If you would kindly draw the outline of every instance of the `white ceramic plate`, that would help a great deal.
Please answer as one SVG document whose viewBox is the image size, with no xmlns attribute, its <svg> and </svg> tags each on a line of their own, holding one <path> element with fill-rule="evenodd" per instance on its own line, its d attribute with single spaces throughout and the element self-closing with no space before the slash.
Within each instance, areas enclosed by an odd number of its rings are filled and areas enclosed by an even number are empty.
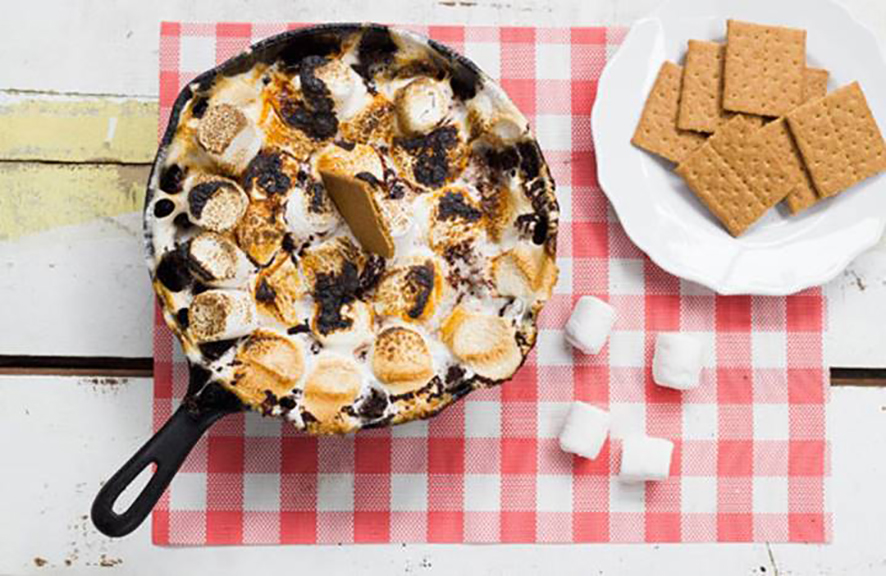
<svg viewBox="0 0 886 576">
<path fill-rule="evenodd" d="M 702 284 L 722 294 L 784 295 L 826 282 L 841 272 L 853 258 L 877 242 L 886 226 L 886 176 L 874 177 L 794 217 L 779 205 L 738 239 L 729 235 L 672 171 L 670 164 L 629 144 L 646 98 L 662 62 L 666 59 L 682 63 L 687 39 L 725 40 L 726 18 L 803 28 L 807 30 L 807 64 L 830 70 L 829 91 L 858 79 L 880 126 L 886 128 L 886 66 L 875 36 L 838 4 L 830 0 L 805 0 L 801 3 L 772 0 L 667 0 L 650 16 L 635 23 L 601 77 L 592 117 L 599 181 L 632 241 L 667 272 Z"/>
</svg>

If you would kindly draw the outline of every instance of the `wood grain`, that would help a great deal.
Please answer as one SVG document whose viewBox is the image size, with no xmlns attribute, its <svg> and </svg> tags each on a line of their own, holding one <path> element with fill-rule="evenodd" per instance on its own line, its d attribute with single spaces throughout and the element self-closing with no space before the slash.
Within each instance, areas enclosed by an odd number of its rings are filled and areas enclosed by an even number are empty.
<svg viewBox="0 0 886 576">
<path fill-rule="evenodd" d="M 37 161 L 137 163 L 146 164 L 152 162 L 156 147 L 157 102 L 152 99 L 76 96 L 45 94 L 0 90 L 0 124 L 4 125 L 0 133 L 0 160 Z"/>
</svg>

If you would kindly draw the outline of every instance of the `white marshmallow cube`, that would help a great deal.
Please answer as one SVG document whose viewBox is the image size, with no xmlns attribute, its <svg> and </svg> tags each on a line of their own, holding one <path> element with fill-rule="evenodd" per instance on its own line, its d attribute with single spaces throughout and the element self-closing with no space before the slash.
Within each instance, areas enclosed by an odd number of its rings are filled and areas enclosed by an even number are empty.
<svg viewBox="0 0 886 576">
<path fill-rule="evenodd" d="M 573 402 L 559 437 L 559 443 L 561 450 L 589 459 L 594 459 L 598 456 L 607 437 L 610 423 L 609 413 L 599 408 L 583 402 Z"/>
<path fill-rule="evenodd" d="M 657 481 L 666 479 L 669 475 L 671 459 L 674 445 L 671 441 L 661 438 L 642 436 L 628 436 L 622 442 L 622 449 L 621 464 L 618 477 L 625 482 Z"/>
<path fill-rule="evenodd" d="M 653 379 L 658 385 L 679 390 L 688 390 L 698 386 L 705 356 L 704 344 L 697 336 L 675 332 L 661 332 L 657 334 L 653 362 Z"/>
<path fill-rule="evenodd" d="M 593 296 L 583 296 L 576 303 L 572 313 L 565 327 L 565 337 L 571 345 L 586 354 L 597 354 L 605 344 L 616 319 L 616 311 L 611 305 Z"/>
</svg>

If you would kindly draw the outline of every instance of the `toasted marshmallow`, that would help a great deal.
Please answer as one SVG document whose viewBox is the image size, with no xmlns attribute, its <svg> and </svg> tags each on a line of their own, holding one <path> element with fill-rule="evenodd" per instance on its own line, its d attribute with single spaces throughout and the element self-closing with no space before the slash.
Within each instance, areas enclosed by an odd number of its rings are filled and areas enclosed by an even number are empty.
<svg viewBox="0 0 886 576">
<path fill-rule="evenodd" d="M 188 203 L 188 215 L 191 221 L 203 228 L 217 232 L 223 232 L 229 230 L 235 226 L 246 211 L 249 201 L 247 196 L 237 183 L 227 178 L 198 174 L 187 179 L 186 184 Z"/>
<path fill-rule="evenodd" d="M 239 244 L 256 264 L 265 265 L 272 261 L 275 255 L 281 247 L 285 228 L 274 205 L 266 202 L 252 201 L 235 230 Z"/>
<path fill-rule="evenodd" d="M 371 98 L 361 77 L 348 65 L 340 59 L 328 59 L 326 64 L 315 69 L 314 73 L 316 77 L 324 83 L 336 105 L 336 114 L 340 120 L 347 120 L 362 110 L 369 102 Z"/>
<path fill-rule="evenodd" d="M 347 263 L 352 263 L 358 271 L 362 268 L 366 260 L 366 254 L 346 236 L 337 236 L 322 243 L 309 248 L 300 259 L 301 267 L 310 290 L 314 289 L 318 274 L 324 274 L 336 276 L 342 274 Z"/>
<path fill-rule="evenodd" d="M 239 109 L 230 104 L 223 103 L 209 106 L 199 124 L 197 132 L 197 138 L 201 146 L 221 165 L 235 172 L 242 171 L 261 148 L 262 138 L 250 121 Z"/>
<path fill-rule="evenodd" d="M 257 327 L 256 311 L 254 302 L 250 294 L 244 291 L 215 289 L 203 292 L 195 296 L 188 310 L 188 331 L 192 338 L 198 342 L 210 342 L 239 337 L 248 334 Z"/>
<path fill-rule="evenodd" d="M 499 317 L 472 312 L 460 307 L 455 309 L 441 327 L 442 338 L 451 352 L 479 375 L 494 380 L 501 380 L 512 376 L 522 362 L 522 355 L 515 339 L 515 329 L 505 320 Z"/>
<path fill-rule="evenodd" d="M 203 232 L 191 239 L 188 245 L 189 261 L 195 265 L 199 274 L 206 282 L 220 284 L 244 278 L 248 275 L 252 267 L 244 253 L 240 250 L 238 246 L 223 236 L 213 232 Z"/>
<path fill-rule="evenodd" d="M 301 301 L 307 292 L 307 288 L 297 268 L 287 253 L 280 253 L 275 262 L 261 273 L 255 285 L 255 299 L 259 310 L 275 317 L 288 326 L 299 324 L 307 317 L 301 310 L 305 303 Z"/>
<path fill-rule="evenodd" d="M 425 385 L 434 375 L 432 358 L 427 345 L 422 336 L 413 330 L 400 327 L 393 327 L 385 330 L 379 334 L 374 344 L 372 360 L 372 369 L 376 377 L 385 384 L 387 389 L 394 394 L 404 394 L 418 389 Z"/>
<path fill-rule="evenodd" d="M 285 207 L 285 221 L 286 227 L 294 236 L 300 240 L 306 239 L 310 236 L 328 233 L 341 224 L 342 220 L 337 210 L 331 201 L 321 181 L 308 184 L 306 189 L 299 187 L 295 187 L 287 199 Z"/>
<path fill-rule="evenodd" d="M 406 265 L 393 268 L 385 273 L 376 290 L 374 300 L 375 310 L 382 315 L 399 317 L 406 321 L 420 321 L 432 316 L 440 299 L 443 288 L 443 278 L 440 264 L 431 258 L 416 258 Z"/>
<path fill-rule="evenodd" d="M 427 77 L 422 77 L 412 81 L 397 92 L 395 98 L 395 104 L 399 128 L 402 133 L 409 134 L 424 133 L 430 131 L 444 120 L 448 113 L 451 100 L 451 90 L 448 85 Z"/>
<path fill-rule="evenodd" d="M 483 218 L 483 213 L 479 206 L 470 196 L 467 190 L 457 187 L 447 187 L 435 193 L 433 210 L 431 212 L 429 227 L 429 240 L 433 249 L 439 252 L 444 252 L 446 248 L 463 242 L 474 242 L 481 238 L 486 231 L 482 224 Z"/>
<path fill-rule="evenodd" d="M 304 372 L 304 355 L 300 344 L 275 333 L 265 330 L 258 330 L 249 337 L 237 353 L 236 358 L 238 362 L 235 372 L 233 389 L 239 397 L 254 405 L 260 404 L 266 399 L 266 390 L 278 397 L 290 394 L 297 385 Z"/>
<path fill-rule="evenodd" d="M 315 312 L 313 324 L 314 332 L 318 340 L 326 347 L 339 347 L 350 350 L 371 342 L 374 336 L 372 323 L 373 319 L 372 310 L 368 304 L 358 299 L 342 306 L 339 311 L 342 320 L 350 325 L 332 328 L 324 327 L 320 321 L 321 309 L 320 305 L 315 306 Z"/>
<path fill-rule="evenodd" d="M 371 146 L 364 144 L 355 144 L 351 151 L 334 144 L 330 144 L 318 154 L 315 165 L 319 181 L 319 174 L 324 172 L 346 176 L 355 176 L 363 172 L 369 173 L 378 180 L 383 180 L 383 164 L 377 152 Z"/>
<path fill-rule="evenodd" d="M 504 296 L 514 296 L 528 300 L 549 298 L 557 277 L 557 268 L 554 261 L 541 246 L 530 246 L 526 244 L 519 244 L 513 249 L 495 258 L 493 262 L 493 274 L 498 292 Z"/>
<path fill-rule="evenodd" d="M 341 357 L 329 355 L 319 359 L 313 371 L 309 374 L 304 389 L 303 406 L 312 415 L 321 422 L 328 422 L 335 418 L 345 406 L 351 405 L 357 397 L 362 387 L 362 375 L 358 366 L 353 362 Z"/>
</svg>

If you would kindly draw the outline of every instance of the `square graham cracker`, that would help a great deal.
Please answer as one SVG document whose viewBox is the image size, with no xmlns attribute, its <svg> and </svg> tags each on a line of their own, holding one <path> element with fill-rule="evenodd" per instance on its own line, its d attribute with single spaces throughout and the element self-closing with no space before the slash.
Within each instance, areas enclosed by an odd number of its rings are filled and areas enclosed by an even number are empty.
<svg viewBox="0 0 886 576">
<path fill-rule="evenodd" d="M 817 192 L 800 153 L 791 133 L 785 118 L 779 118 L 769 123 L 761 129 L 761 136 L 765 143 L 782 162 L 783 167 L 793 184 L 793 191 L 784 199 L 791 213 L 796 214 L 814 205 L 822 198 Z M 804 102 L 824 97 L 827 92 L 828 71 L 823 69 L 806 68 L 804 72 Z"/>
<path fill-rule="evenodd" d="M 722 82 L 723 64 L 726 47 L 722 44 L 708 41 L 690 40 L 688 42 L 683 74 L 677 128 L 708 133 L 714 132 L 718 126 L 726 122 L 733 115 L 724 110 L 722 104 Z"/>
<path fill-rule="evenodd" d="M 825 97 L 805 104 L 787 115 L 787 121 L 817 191 L 823 197 L 833 196 L 857 183 L 886 169 L 886 145 L 859 84 L 855 82 L 835 91 Z"/>
<path fill-rule="evenodd" d="M 677 122 L 682 76 L 682 67 L 666 60 L 660 68 L 654 84 L 648 96 L 638 124 L 631 140 L 632 144 L 676 163 L 680 161 L 704 142 L 705 136 L 695 132 L 678 129 Z"/>
<path fill-rule="evenodd" d="M 723 105 L 726 110 L 775 117 L 784 115 L 802 103 L 805 58 L 806 30 L 727 20 L 727 42 L 724 69 Z"/>
<path fill-rule="evenodd" d="M 761 118 L 739 115 L 727 122 L 699 149 L 677 167 L 676 172 L 682 176 L 692 190 L 733 236 L 740 236 L 767 211 L 791 191 L 791 182 L 777 159 L 763 142 L 760 135 Z"/>
</svg>

